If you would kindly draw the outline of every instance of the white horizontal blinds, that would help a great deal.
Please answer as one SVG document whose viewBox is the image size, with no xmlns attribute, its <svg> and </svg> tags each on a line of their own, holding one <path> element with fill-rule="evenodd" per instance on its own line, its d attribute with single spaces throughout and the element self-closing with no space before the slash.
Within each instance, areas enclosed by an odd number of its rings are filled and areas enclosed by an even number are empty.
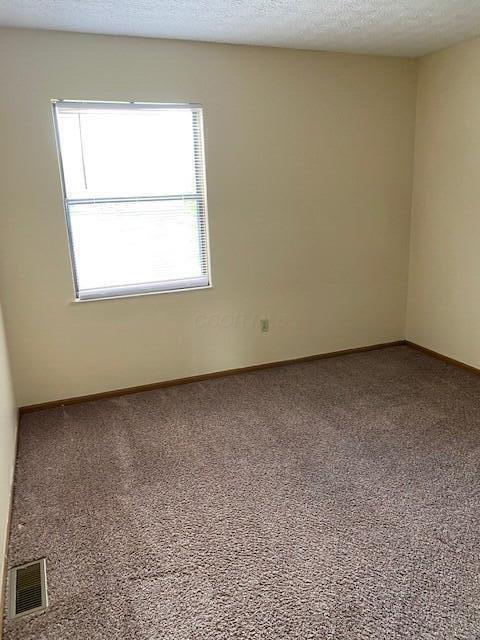
<svg viewBox="0 0 480 640">
<path fill-rule="evenodd" d="M 208 264 L 208 236 L 206 206 L 206 186 L 205 171 L 203 130 L 202 113 L 200 110 L 192 110 L 193 145 L 194 149 L 195 183 L 195 192 L 197 196 L 197 201 L 198 240 L 198 250 L 201 257 L 201 266 L 202 274 L 208 276 L 209 265 Z"/>
<path fill-rule="evenodd" d="M 56 102 L 55 106 L 71 245 L 78 299 L 86 299 L 205 286 L 209 284 L 203 139 L 201 109 L 195 106 Z"/>
</svg>

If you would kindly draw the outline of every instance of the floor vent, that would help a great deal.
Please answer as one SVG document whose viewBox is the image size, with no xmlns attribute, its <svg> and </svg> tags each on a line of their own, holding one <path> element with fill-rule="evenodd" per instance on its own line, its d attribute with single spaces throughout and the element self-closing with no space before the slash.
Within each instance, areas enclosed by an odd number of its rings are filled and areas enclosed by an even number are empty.
<svg viewBox="0 0 480 640">
<path fill-rule="evenodd" d="M 48 605 L 47 585 L 46 574 L 46 559 L 40 560 L 10 569 L 9 574 L 9 618 L 16 618 L 36 612 L 44 611 Z"/>
</svg>

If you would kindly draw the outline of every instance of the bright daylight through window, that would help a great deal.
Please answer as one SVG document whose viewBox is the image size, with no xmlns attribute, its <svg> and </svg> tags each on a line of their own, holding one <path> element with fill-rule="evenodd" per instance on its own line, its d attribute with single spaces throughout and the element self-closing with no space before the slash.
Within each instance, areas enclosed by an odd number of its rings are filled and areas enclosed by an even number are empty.
<svg viewBox="0 0 480 640">
<path fill-rule="evenodd" d="M 83 300 L 205 287 L 210 285 L 202 119 L 202 112 L 199 106 L 132 103 L 110 103 L 55 101 L 54 107 L 74 279 L 77 299 Z"/>
</svg>

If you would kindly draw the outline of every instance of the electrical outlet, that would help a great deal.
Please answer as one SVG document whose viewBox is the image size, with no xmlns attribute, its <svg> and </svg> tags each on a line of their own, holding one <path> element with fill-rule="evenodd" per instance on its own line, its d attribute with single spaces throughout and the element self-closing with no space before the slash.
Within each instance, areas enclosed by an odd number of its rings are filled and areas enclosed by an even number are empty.
<svg viewBox="0 0 480 640">
<path fill-rule="evenodd" d="M 268 318 L 264 318 L 260 320 L 261 330 L 263 332 L 268 332 L 269 330 L 269 320 Z"/>
</svg>

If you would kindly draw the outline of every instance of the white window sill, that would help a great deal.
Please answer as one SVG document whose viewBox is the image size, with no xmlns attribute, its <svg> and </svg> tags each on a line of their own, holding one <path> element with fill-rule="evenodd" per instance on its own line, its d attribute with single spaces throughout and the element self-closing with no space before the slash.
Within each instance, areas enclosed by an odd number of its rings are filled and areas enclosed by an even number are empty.
<svg viewBox="0 0 480 640">
<path fill-rule="evenodd" d="M 213 284 L 204 285 L 195 287 L 173 289 L 156 291 L 125 293 L 100 297 L 84 298 L 75 298 L 72 302 L 72 304 L 98 302 L 110 300 L 115 300 L 129 298 L 133 298 L 166 294 L 171 294 L 189 292 L 203 290 L 212 288 Z"/>
</svg>

